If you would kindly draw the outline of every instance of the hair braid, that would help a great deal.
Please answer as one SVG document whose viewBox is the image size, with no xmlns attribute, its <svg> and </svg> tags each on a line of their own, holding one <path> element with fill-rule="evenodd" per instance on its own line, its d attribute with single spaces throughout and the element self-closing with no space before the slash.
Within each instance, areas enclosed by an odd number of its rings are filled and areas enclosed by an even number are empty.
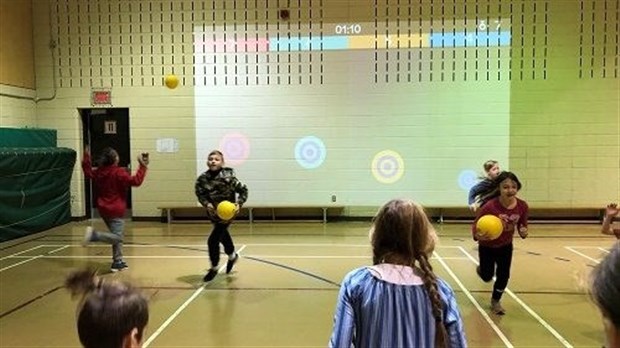
<svg viewBox="0 0 620 348">
<path fill-rule="evenodd" d="M 423 277 L 422 277 L 425 287 L 428 292 L 432 307 L 433 316 L 434 316 L 436 324 L 435 347 L 443 348 L 448 346 L 447 332 L 443 320 L 443 304 L 437 286 L 437 279 L 428 260 L 427 254 L 421 254 L 418 258 L 418 262 L 423 273 Z"/>
</svg>

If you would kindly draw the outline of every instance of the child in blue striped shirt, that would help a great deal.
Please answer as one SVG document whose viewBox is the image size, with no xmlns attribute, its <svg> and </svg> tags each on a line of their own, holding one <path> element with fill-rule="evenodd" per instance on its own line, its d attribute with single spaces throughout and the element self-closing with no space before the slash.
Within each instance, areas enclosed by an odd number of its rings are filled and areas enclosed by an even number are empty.
<svg viewBox="0 0 620 348">
<path fill-rule="evenodd" d="M 342 282 L 337 304 L 329 347 L 465 347 L 466 343 L 462 321 L 453 291 L 447 283 L 435 275 L 429 261 L 435 246 L 436 234 L 422 207 L 410 200 L 392 200 L 383 206 L 374 219 L 370 234 L 371 244 L 373 252 L 373 265 L 355 269 L 347 274 Z"/>
</svg>

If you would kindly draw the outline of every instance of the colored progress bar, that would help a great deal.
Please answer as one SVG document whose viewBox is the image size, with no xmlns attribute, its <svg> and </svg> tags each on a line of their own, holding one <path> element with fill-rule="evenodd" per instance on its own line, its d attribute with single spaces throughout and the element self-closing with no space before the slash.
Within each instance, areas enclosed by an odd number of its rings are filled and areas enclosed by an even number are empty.
<svg viewBox="0 0 620 348">
<path fill-rule="evenodd" d="M 243 40 L 206 40 L 203 45 L 196 43 L 197 53 L 226 53 L 315 51 L 342 50 L 387 49 L 424 48 L 482 47 L 489 47 L 510 46 L 511 36 L 509 32 L 472 33 L 458 32 L 454 33 L 415 34 L 407 36 L 387 35 L 381 36 L 369 35 L 308 37 L 274 38 L 268 39 L 264 38 Z"/>
</svg>

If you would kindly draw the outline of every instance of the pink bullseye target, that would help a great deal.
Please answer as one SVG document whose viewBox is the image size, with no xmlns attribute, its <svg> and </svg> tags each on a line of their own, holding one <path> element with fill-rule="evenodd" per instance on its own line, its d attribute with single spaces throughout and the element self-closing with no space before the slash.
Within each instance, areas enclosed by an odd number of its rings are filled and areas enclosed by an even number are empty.
<svg viewBox="0 0 620 348">
<path fill-rule="evenodd" d="M 250 146 L 248 138 L 244 135 L 240 133 L 230 133 L 223 136 L 220 142 L 219 148 L 223 153 L 225 157 L 225 163 L 228 165 L 237 165 L 241 164 L 246 161 L 249 156 L 250 152 Z"/>
</svg>

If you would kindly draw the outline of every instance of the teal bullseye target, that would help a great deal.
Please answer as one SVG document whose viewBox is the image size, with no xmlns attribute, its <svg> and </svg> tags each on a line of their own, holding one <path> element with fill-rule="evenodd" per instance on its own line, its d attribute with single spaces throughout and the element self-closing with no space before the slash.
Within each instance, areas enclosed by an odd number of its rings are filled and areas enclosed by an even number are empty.
<svg viewBox="0 0 620 348">
<path fill-rule="evenodd" d="M 306 169 L 314 169 L 322 165 L 326 157 L 326 149 L 322 140 L 314 136 L 307 136 L 297 141 L 295 148 L 295 159 L 300 166 Z"/>
</svg>

